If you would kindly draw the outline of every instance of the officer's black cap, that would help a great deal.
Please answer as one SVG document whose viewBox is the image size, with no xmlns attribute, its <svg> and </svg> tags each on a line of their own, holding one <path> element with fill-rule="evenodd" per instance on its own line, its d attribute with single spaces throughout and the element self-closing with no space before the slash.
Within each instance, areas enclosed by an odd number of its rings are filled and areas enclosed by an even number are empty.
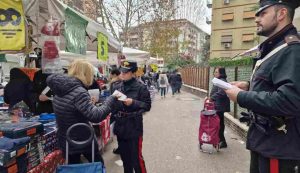
<svg viewBox="0 0 300 173">
<path fill-rule="evenodd" d="M 134 73 L 135 72 L 137 71 L 137 63 L 138 62 L 134 61 L 125 60 L 121 62 L 120 71 L 124 73 L 126 73 L 130 71 Z"/>
<path fill-rule="evenodd" d="M 255 15 L 257 16 L 264 10 L 274 5 L 280 4 L 289 6 L 290 7 L 293 9 L 295 9 L 300 6 L 300 0 L 260 0 L 259 3 L 259 7 L 260 7 L 256 13 Z"/>
</svg>

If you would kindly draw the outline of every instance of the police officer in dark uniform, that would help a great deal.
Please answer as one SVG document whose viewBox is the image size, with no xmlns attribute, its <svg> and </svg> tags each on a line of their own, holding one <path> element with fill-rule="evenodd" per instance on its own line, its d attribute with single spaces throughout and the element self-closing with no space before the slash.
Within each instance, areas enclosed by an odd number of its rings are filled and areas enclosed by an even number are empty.
<svg viewBox="0 0 300 173">
<path fill-rule="evenodd" d="M 133 171 L 136 173 L 146 173 L 145 163 L 143 159 L 142 152 L 143 121 L 143 113 L 149 111 L 151 107 L 151 101 L 150 94 L 145 85 L 144 85 L 135 78 L 135 73 L 137 70 L 137 62 L 133 61 L 128 61 L 126 60 L 122 62 L 120 69 L 121 72 L 120 77 L 122 81 L 114 86 L 114 90 L 118 90 L 127 96 L 126 100 L 122 100 L 124 105 L 120 108 L 121 110 L 115 115 L 116 121 L 114 131 L 117 136 L 120 154 L 122 161 L 123 161 L 124 173 L 133 173 Z"/>
<path fill-rule="evenodd" d="M 242 107 L 248 109 L 248 113 L 242 113 L 241 121 L 247 121 L 250 125 L 248 132 L 246 146 L 251 152 L 250 173 L 268 173 L 272 172 L 287 173 L 297 173 L 300 168 L 300 75 L 299 71 L 300 67 L 300 43 L 296 28 L 292 24 L 295 9 L 300 6 L 300 0 L 260 0 L 260 7 L 256 14 L 257 31 L 257 35 L 269 37 L 259 46 L 260 54 L 255 60 L 255 65 L 250 82 L 232 82 L 234 87 L 225 91 L 231 100 L 235 101 Z"/>
</svg>

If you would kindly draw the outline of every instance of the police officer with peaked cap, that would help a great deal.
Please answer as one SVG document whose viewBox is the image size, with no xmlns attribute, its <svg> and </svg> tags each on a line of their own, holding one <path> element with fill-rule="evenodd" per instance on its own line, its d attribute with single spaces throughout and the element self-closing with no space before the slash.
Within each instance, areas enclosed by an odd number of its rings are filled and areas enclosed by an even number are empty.
<svg viewBox="0 0 300 173">
<path fill-rule="evenodd" d="M 300 75 L 299 71 L 300 67 L 300 42 L 297 30 L 292 23 L 296 8 L 300 6 L 300 0 L 259 0 L 260 7 L 256 14 L 257 35 L 268 37 L 259 47 L 260 53 L 254 60 L 255 64 L 253 69 L 253 73 L 249 82 L 240 81 L 232 82 L 233 87 L 225 91 L 229 98 L 248 110 L 248 113 L 243 113 L 239 121 L 248 122 L 250 126 L 248 131 L 246 147 L 250 150 L 251 155 L 250 168 L 250 173 L 295 173 L 299 172 L 300 166 Z"/>
<path fill-rule="evenodd" d="M 122 100 L 123 104 L 119 112 L 115 115 L 116 121 L 114 131 L 117 136 L 120 154 L 122 161 L 123 161 L 124 173 L 146 173 L 146 169 L 144 160 L 142 154 L 143 127 L 143 113 L 149 111 L 151 107 L 151 101 L 150 94 L 145 85 L 144 85 L 135 78 L 135 73 L 137 70 L 137 62 L 126 60 L 122 62 L 120 69 L 121 72 L 120 77 L 122 81 L 115 85 L 113 90 L 117 90 L 121 92 L 127 96 L 126 100 Z"/>
</svg>

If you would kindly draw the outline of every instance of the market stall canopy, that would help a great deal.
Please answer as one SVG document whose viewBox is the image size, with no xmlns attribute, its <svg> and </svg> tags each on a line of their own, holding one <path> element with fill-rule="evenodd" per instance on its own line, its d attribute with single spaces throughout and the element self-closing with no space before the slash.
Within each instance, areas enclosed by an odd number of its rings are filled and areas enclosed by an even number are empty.
<svg viewBox="0 0 300 173">
<path fill-rule="evenodd" d="M 73 60 L 78 59 L 85 59 L 95 66 L 96 67 L 100 67 L 98 66 L 102 65 L 107 63 L 98 60 L 97 57 L 97 52 L 93 51 L 88 51 L 87 50 L 86 55 L 77 54 L 63 51 L 60 51 L 59 53 L 61 57 L 61 62 L 63 67 L 67 67 Z"/>
<path fill-rule="evenodd" d="M 136 49 L 125 47 L 123 47 L 123 49 L 122 54 L 125 55 L 126 59 L 129 60 L 137 61 L 139 67 L 140 66 L 145 65 L 149 59 L 150 58 L 150 54 L 149 52 Z M 117 58 L 118 54 L 116 53 L 109 53 L 109 64 L 112 65 L 116 65 L 118 62 Z"/>
<path fill-rule="evenodd" d="M 109 52 L 120 52 L 122 51 L 122 47 L 119 41 L 118 41 L 110 34 L 107 31 L 102 25 L 93 20 L 89 18 L 77 11 L 69 7 L 65 4 L 58 0 L 23 0 L 23 3 L 25 8 L 25 12 L 26 16 L 31 18 L 29 20 L 34 21 L 35 25 L 34 30 L 34 37 L 38 37 L 40 33 L 39 31 L 40 29 L 39 27 L 46 22 L 47 19 L 51 16 L 61 21 L 65 21 L 65 11 L 67 8 L 71 10 L 79 16 L 87 21 L 88 21 L 86 32 L 91 39 L 92 40 L 93 40 L 98 37 L 97 36 L 97 32 L 101 32 L 102 33 L 106 36 L 108 37 Z M 97 46 L 97 42 L 92 43 L 90 40 L 88 43 L 93 45 L 88 45 L 88 50 L 92 50 L 96 51 Z"/>
<path fill-rule="evenodd" d="M 146 63 L 146 62 L 150 57 L 150 53 L 145 51 L 140 50 L 126 47 L 124 47 L 122 52 L 123 52 L 124 56 L 125 54 L 126 59 L 130 60 L 134 60 L 141 63 Z"/>
</svg>

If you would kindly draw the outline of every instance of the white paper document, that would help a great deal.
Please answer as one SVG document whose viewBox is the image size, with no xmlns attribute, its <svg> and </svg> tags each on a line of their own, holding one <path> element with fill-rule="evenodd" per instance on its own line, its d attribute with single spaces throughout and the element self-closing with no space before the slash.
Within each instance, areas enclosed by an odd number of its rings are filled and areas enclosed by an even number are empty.
<svg viewBox="0 0 300 173">
<path fill-rule="evenodd" d="M 217 78 L 213 78 L 212 81 L 212 82 L 214 85 L 219 87 L 223 89 L 228 89 L 232 88 L 232 85 L 229 83 L 223 81 Z"/>
<path fill-rule="evenodd" d="M 47 86 L 42 92 L 43 95 L 46 95 L 50 90 L 51 89 Z"/>
<path fill-rule="evenodd" d="M 123 101 L 128 98 L 127 97 L 127 96 L 121 92 L 117 90 L 116 89 L 112 95 L 115 96 L 119 97 L 118 98 L 118 100 Z"/>
<path fill-rule="evenodd" d="M 95 98 L 96 100 L 94 101 L 98 102 L 100 93 L 99 90 L 100 89 L 90 89 L 92 90 L 88 90 L 88 92 L 90 95 L 90 96 Z"/>
</svg>

